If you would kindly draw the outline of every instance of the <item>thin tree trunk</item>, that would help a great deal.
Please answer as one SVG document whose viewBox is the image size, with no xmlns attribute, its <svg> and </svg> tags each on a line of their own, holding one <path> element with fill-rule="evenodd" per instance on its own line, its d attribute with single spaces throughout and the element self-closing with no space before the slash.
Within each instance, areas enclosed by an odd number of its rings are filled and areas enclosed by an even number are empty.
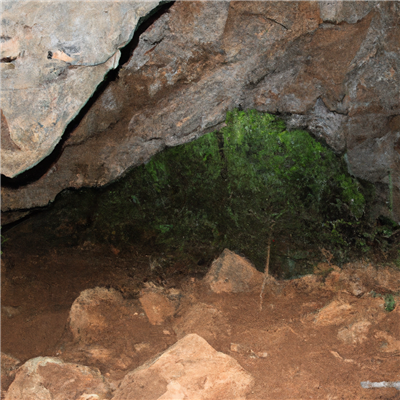
<svg viewBox="0 0 400 400">
<path fill-rule="evenodd" d="M 265 286 L 269 276 L 269 272 L 270 252 L 272 236 L 272 229 L 275 223 L 274 220 L 270 226 L 270 230 L 268 239 L 267 252 L 267 256 L 265 268 L 264 273 L 264 277 L 261 289 L 260 296 L 260 311 L 262 311 L 263 297 Z"/>
</svg>

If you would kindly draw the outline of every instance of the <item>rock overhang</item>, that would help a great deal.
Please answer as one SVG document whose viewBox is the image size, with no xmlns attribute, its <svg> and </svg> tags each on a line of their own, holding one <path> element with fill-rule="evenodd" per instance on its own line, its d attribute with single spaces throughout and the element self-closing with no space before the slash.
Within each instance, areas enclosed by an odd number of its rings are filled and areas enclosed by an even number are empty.
<svg viewBox="0 0 400 400">
<path fill-rule="evenodd" d="M 378 184 L 389 185 L 389 178 L 394 188 L 394 204 L 400 203 L 399 152 L 395 150 L 400 128 L 395 120 L 400 113 L 398 78 L 400 62 L 397 39 L 400 35 L 398 6 L 393 2 L 338 2 L 334 6 L 321 2 L 237 2 L 178 2 L 152 24 L 140 37 L 138 45 L 129 61 L 120 69 L 118 79 L 110 83 L 64 144 L 62 154 L 50 170 L 34 182 L 16 189 L 3 188 L 3 210 L 27 209 L 45 205 L 66 187 L 100 186 L 117 179 L 133 167 L 146 161 L 166 146 L 173 146 L 191 140 L 223 125 L 227 110 L 240 106 L 283 115 L 290 128 L 306 128 L 317 136 L 323 137 L 336 152 L 346 153 L 349 167 L 354 175 Z"/>
<path fill-rule="evenodd" d="M 2 84 L 1 90 L 2 124 L 7 128 L 2 136 L 2 175 L 12 178 L 33 167 L 51 153 L 61 138 L 67 126 L 76 116 L 93 94 L 108 72 L 118 66 L 120 55 L 119 49 L 126 45 L 132 38 L 139 20 L 158 6 L 159 1 L 147 2 L 63 2 L 59 1 L 41 2 L 25 2 L 3 3 L 2 18 L 1 64 Z"/>
</svg>

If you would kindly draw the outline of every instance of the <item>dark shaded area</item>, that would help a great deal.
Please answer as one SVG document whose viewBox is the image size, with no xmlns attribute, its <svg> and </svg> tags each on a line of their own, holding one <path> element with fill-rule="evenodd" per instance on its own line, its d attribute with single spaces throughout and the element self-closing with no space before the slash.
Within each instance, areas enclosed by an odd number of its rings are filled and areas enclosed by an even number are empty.
<svg viewBox="0 0 400 400">
<path fill-rule="evenodd" d="M 152 158 L 149 163 L 136 168 L 116 182 L 101 188 L 68 189 L 61 192 L 53 203 L 34 216 L 29 215 L 18 221 L 7 225 L 3 232 L 11 243 L 16 241 L 34 249 L 44 246 L 48 253 L 63 248 L 106 246 L 118 253 L 130 252 L 133 247 L 151 249 L 148 254 L 158 253 L 164 258 L 163 267 L 183 264 L 188 270 L 195 271 L 201 266 L 208 265 L 225 247 L 247 257 L 259 270 L 263 270 L 266 258 L 267 240 L 271 234 L 271 273 L 278 277 L 289 278 L 307 273 L 329 253 L 338 265 L 364 257 L 379 262 L 400 262 L 398 255 L 399 238 L 397 224 L 388 218 L 369 219 L 375 196 L 372 184 L 351 177 L 342 158 L 315 140 L 305 131 L 286 131 L 284 123 L 276 117 L 252 111 L 235 111 L 228 113 L 227 126 L 220 131 L 208 134 L 191 143 L 167 149 Z"/>
<path fill-rule="evenodd" d="M 120 49 L 121 55 L 119 65 L 116 69 L 109 71 L 97 88 L 92 96 L 82 108 L 78 115 L 68 124 L 61 139 L 50 155 L 49 155 L 33 167 L 13 178 L 11 178 L 1 175 L 1 186 L 16 189 L 20 187 L 28 185 L 38 180 L 58 161 L 63 151 L 64 146 L 71 134 L 78 126 L 89 110 L 102 94 L 107 87 L 109 83 L 118 79 L 119 72 L 122 66 L 129 60 L 138 44 L 140 36 L 158 19 L 163 15 L 169 11 L 174 2 L 163 2 L 146 16 L 141 18 L 138 23 L 137 29 L 131 41 L 124 47 Z"/>
</svg>

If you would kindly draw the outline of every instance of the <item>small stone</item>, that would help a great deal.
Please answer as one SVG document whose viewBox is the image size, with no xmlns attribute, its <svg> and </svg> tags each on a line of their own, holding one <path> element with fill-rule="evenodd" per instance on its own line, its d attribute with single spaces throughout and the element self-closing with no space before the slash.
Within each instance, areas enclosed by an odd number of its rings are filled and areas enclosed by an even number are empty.
<svg viewBox="0 0 400 400">
<path fill-rule="evenodd" d="M 351 314 L 353 307 L 349 304 L 345 302 L 342 302 L 338 300 L 334 300 L 321 309 L 319 311 L 317 315 L 314 320 L 316 324 L 324 326 L 329 325 L 335 325 L 340 323 L 347 319 Z"/>
<path fill-rule="evenodd" d="M 240 345 L 239 344 L 231 343 L 230 348 L 231 351 L 234 352 L 239 352 Z"/>
<path fill-rule="evenodd" d="M 176 307 L 174 303 L 165 296 L 150 289 L 149 291 L 144 291 L 142 295 L 139 300 L 149 320 L 152 325 L 161 325 L 167 318 L 171 316 L 175 313 Z"/>
<path fill-rule="evenodd" d="M 263 281 L 263 274 L 255 269 L 255 268 L 249 261 L 227 249 L 225 249 L 217 260 L 214 261 L 209 271 L 204 279 L 204 281 L 210 288 L 213 292 L 218 293 L 226 292 L 230 293 L 249 292 L 256 288 L 259 289 Z"/>
<path fill-rule="evenodd" d="M 21 313 L 21 311 L 20 307 L 4 306 L 2 306 L 0 310 L 6 314 L 8 318 L 12 318 L 17 315 Z"/>
<path fill-rule="evenodd" d="M 140 351 L 148 349 L 150 347 L 149 343 L 137 343 L 139 344 L 135 344 L 134 347 L 137 352 L 141 352 Z"/>
<path fill-rule="evenodd" d="M 356 344 L 364 342 L 367 338 L 367 336 L 371 322 L 366 320 L 362 320 L 354 323 L 346 327 L 340 329 L 337 336 L 342 341 L 349 344 Z"/>
</svg>

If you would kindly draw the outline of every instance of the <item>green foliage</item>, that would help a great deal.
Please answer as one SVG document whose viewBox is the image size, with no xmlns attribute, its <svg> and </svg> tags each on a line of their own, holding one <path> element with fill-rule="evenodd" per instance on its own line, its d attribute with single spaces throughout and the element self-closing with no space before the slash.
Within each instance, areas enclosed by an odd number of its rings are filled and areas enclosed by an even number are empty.
<svg viewBox="0 0 400 400">
<path fill-rule="evenodd" d="M 210 133 L 188 144 L 168 149 L 152 158 L 150 162 L 132 171 L 122 180 L 104 191 L 97 199 L 90 218 L 94 231 L 100 235 L 108 231 L 106 239 L 117 243 L 148 240 L 157 245 L 184 252 L 196 252 L 212 256 L 226 247 L 245 254 L 262 270 L 265 262 L 266 242 L 273 222 L 272 262 L 278 268 L 283 267 L 283 260 L 295 253 L 294 249 L 310 248 L 321 246 L 342 249 L 351 245 L 350 235 L 358 228 L 366 206 L 362 185 L 348 174 L 343 160 L 304 131 L 287 131 L 283 122 L 272 115 L 251 111 L 246 112 L 235 110 L 227 114 L 226 127 L 219 132 Z M 290 261 L 290 274 L 299 274 L 306 263 L 304 257 Z"/>
<path fill-rule="evenodd" d="M 385 303 L 385 310 L 389 312 L 393 311 L 396 305 L 396 303 L 394 299 L 393 295 L 389 294 L 387 294 L 384 299 Z"/>
</svg>

